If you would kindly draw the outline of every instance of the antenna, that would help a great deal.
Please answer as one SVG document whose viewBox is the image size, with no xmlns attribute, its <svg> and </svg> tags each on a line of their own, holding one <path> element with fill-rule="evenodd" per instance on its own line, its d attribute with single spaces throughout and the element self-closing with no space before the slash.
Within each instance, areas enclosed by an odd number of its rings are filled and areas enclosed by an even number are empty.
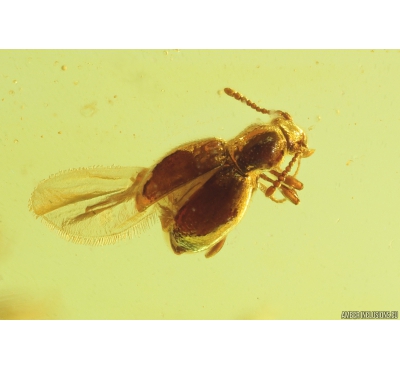
<svg viewBox="0 0 400 370">
<path fill-rule="evenodd" d="M 263 108 L 259 107 L 258 105 L 239 93 L 230 88 L 225 88 L 224 91 L 227 95 L 232 97 L 244 103 L 253 109 L 263 114 L 269 114 L 267 115 L 277 114 L 285 119 L 290 120 L 291 120 L 291 116 L 287 113 L 283 112 L 279 110 L 270 110 Z"/>
</svg>

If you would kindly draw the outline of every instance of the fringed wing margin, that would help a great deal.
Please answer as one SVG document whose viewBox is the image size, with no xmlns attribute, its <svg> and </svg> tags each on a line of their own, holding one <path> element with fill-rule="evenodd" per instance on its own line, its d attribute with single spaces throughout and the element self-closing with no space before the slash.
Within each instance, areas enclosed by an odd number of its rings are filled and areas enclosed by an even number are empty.
<svg viewBox="0 0 400 370">
<path fill-rule="evenodd" d="M 92 168 L 73 169 L 56 174 L 41 182 L 34 191 L 29 202 L 29 208 L 51 228 L 58 230 L 61 236 L 76 243 L 95 245 L 112 244 L 123 238 L 129 237 L 142 231 L 155 219 L 154 205 L 139 214 L 136 208 L 136 194 L 139 183 L 139 174 L 144 174 L 147 170 L 143 168 L 133 167 L 96 167 Z"/>
</svg>

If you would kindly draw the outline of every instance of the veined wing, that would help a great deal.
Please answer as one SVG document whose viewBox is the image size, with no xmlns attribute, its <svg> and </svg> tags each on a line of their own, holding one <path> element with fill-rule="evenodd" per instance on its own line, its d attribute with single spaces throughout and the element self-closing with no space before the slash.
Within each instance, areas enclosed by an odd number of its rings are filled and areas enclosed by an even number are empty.
<svg viewBox="0 0 400 370">
<path fill-rule="evenodd" d="M 155 207 L 151 206 L 143 212 L 138 212 L 136 206 L 136 195 L 138 184 L 142 175 L 146 173 L 147 169 L 136 167 L 96 167 L 92 168 L 74 169 L 62 172 L 52 176 L 48 179 L 41 182 L 34 191 L 29 202 L 29 207 L 36 215 L 41 217 L 49 227 L 58 230 L 61 236 L 76 243 L 98 245 L 115 243 L 119 240 L 139 232 L 148 225 L 154 216 Z"/>
</svg>

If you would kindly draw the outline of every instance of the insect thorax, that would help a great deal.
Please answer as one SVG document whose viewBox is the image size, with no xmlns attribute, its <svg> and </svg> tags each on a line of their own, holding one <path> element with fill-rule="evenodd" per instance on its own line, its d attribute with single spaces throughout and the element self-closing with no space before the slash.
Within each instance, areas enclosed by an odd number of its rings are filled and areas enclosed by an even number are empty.
<svg viewBox="0 0 400 370">
<path fill-rule="evenodd" d="M 254 170 L 264 170 L 273 168 L 279 165 L 282 161 L 287 151 L 287 141 L 282 131 L 278 125 L 253 125 L 228 143 L 228 150 L 233 160 L 241 173 L 246 174 Z"/>
</svg>

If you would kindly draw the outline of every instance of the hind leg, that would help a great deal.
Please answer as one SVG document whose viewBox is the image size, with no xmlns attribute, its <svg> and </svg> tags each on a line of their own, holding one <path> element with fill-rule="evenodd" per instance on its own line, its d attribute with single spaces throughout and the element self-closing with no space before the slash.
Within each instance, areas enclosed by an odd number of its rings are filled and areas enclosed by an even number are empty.
<svg viewBox="0 0 400 370">
<path fill-rule="evenodd" d="M 208 258 L 212 257 L 213 256 L 219 252 L 222 248 L 226 240 L 226 237 L 224 238 L 213 246 L 206 252 L 205 257 Z"/>
</svg>

